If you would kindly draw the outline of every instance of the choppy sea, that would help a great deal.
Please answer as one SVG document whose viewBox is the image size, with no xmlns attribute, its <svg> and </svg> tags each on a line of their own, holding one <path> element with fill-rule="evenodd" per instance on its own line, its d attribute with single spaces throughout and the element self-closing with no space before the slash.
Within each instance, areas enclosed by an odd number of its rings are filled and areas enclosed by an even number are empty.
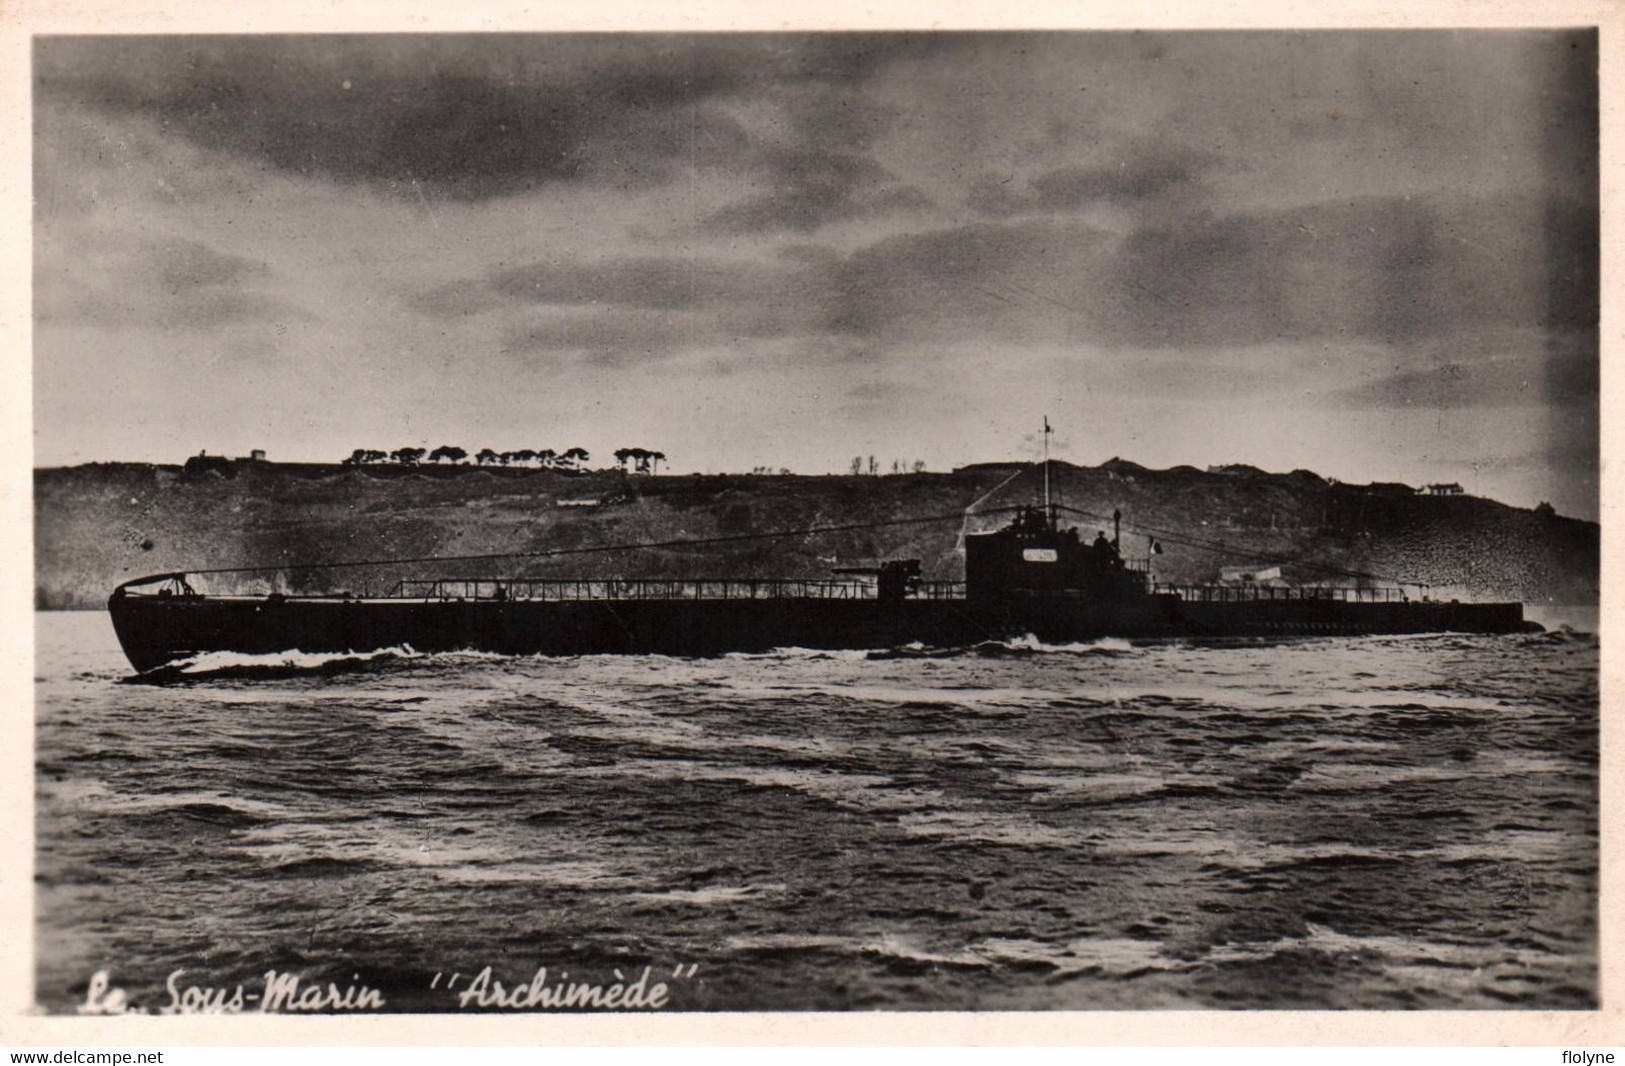
<svg viewBox="0 0 1625 1066">
<path fill-rule="evenodd" d="M 319 990 L 371 989 L 386 1010 L 451 1011 L 473 985 L 664 983 L 666 1010 L 1309 1008 L 1588 1008 L 1597 998 L 1599 648 L 1594 621 L 1540 635 L 1044 646 L 1030 640 L 959 650 L 765 654 L 695 661 L 654 657 L 504 658 L 476 654 L 205 657 L 171 685 L 134 684 L 103 613 L 37 615 L 36 997 L 45 1011 L 74 1012 L 96 972 L 142 1009 L 221 1003 L 240 984 L 255 1010 L 269 969 Z"/>
</svg>

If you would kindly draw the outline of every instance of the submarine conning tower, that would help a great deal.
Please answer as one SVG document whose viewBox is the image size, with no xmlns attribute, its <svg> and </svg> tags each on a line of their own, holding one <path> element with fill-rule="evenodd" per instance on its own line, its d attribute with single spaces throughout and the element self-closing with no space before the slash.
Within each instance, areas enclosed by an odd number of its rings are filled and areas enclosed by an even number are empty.
<svg viewBox="0 0 1625 1066">
<path fill-rule="evenodd" d="M 1145 593 L 1144 575 L 1126 568 L 1115 539 L 1107 539 L 1103 530 L 1091 543 L 1081 539 L 1076 528 L 1060 529 L 1052 509 L 1035 506 L 1021 508 L 1007 527 L 994 531 L 965 536 L 966 596 L 973 602 L 1051 595 L 1093 599 L 1118 599 L 1127 594 Z"/>
</svg>

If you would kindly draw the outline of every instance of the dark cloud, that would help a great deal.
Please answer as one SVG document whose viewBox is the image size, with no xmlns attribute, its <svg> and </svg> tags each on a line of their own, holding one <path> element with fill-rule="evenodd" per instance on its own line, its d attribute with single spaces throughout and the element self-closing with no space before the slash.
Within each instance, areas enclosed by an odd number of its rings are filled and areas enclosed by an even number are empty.
<svg viewBox="0 0 1625 1066">
<path fill-rule="evenodd" d="M 262 261 L 218 251 L 200 242 L 187 240 L 173 240 L 150 245 L 148 251 L 155 278 L 164 288 L 174 291 L 186 288 L 228 285 L 268 277 L 271 272 L 269 266 Z"/>
<path fill-rule="evenodd" d="M 503 348 L 510 353 L 576 353 L 595 365 L 612 366 L 634 361 L 653 362 L 701 347 L 726 347 L 739 341 L 818 335 L 826 302 L 823 292 L 808 289 L 830 262 L 823 259 L 814 271 L 794 261 L 754 262 L 705 258 L 610 257 L 584 262 L 539 262 L 497 270 L 482 278 L 442 287 L 407 299 L 409 306 L 430 317 L 453 318 L 492 310 L 507 317 Z"/>
<path fill-rule="evenodd" d="M 1143 202 L 1192 185 L 1216 164 L 1215 156 L 1154 146 L 1136 149 L 1124 149 L 1122 160 L 1106 165 L 1073 165 L 1056 168 L 1035 176 L 1022 185 L 1012 176 L 983 175 L 973 183 L 965 199 L 966 205 L 989 217 L 1005 217 L 1029 213 L 1065 213 L 1104 203 L 1115 204 Z"/>
<path fill-rule="evenodd" d="M 746 343 L 735 354 L 753 358 L 760 356 L 759 341 L 811 336 L 808 321 L 801 315 L 772 304 L 761 308 L 720 307 L 697 311 L 658 311 L 646 309 L 555 309 L 550 315 L 528 314 L 503 332 L 503 351 L 512 355 L 568 356 L 584 365 L 611 368 L 630 366 L 649 366 L 705 348 L 715 353 Z"/>
<path fill-rule="evenodd" d="M 871 159 L 851 153 L 775 148 L 759 152 L 760 170 L 764 171 L 771 190 L 717 210 L 705 220 L 704 227 L 710 233 L 732 235 L 777 231 L 809 233 L 828 225 L 859 219 L 923 211 L 933 206 L 930 197 L 917 187 L 901 183 Z"/>
<path fill-rule="evenodd" d="M 519 353 L 576 353 L 589 365 L 611 368 L 632 365 L 645 365 L 668 354 L 687 349 L 698 331 L 709 339 L 716 334 L 709 317 L 670 312 L 629 311 L 619 308 L 611 311 L 559 314 L 524 322 L 508 330 L 504 338 L 504 350 Z"/>
<path fill-rule="evenodd" d="M 255 159 L 291 173 L 468 199 L 508 194 L 554 182 L 589 178 L 626 183 L 663 180 L 674 159 L 726 161 L 746 143 L 737 124 L 705 103 L 720 96 L 770 85 L 861 80 L 895 58 L 937 48 L 933 38 L 902 35 L 507 35 L 147 37 L 37 37 L 34 67 L 38 97 L 110 112 L 145 116 L 199 145 Z"/>
<path fill-rule="evenodd" d="M 1079 321 L 1094 321 L 1101 315 L 1092 281 L 1109 251 L 1111 237 L 1086 225 L 1069 221 L 1030 220 L 1009 224 L 983 223 L 888 238 L 814 272 L 818 282 L 809 286 L 825 302 L 824 324 L 833 333 L 864 337 L 990 339 L 1005 341 L 1053 336 L 1058 321 L 1064 330 Z"/>
<path fill-rule="evenodd" d="M 242 323 L 282 323 L 311 319 L 311 313 L 266 290 L 275 275 L 265 262 L 220 251 L 200 242 L 176 238 L 120 238 L 103 235 L 94 254 L 75 258 L 51 256 L 48 240 L 37 247 L 35 286 L 35 317 L 38 322 L 113 328 L 133 326 L 207 330 Z"/>
<path fill-rule="evenodd" d="M 488 281 L 491 290 L 510 299 L 526 303 L 572 306 L 609 306 L 653 310 L 687 310 L 723 306 L 760 298 L 765 279 L 753 265 L 696 257 L 630 257 L 581 262 L 539 262 L 493 272 Z"/>
<path fill-rule="evenodd" d="M 309 320 L 314 317 L 307 311 L 282 298 L 265 293 L 202 289 L 189 293 L 176 292 L 172 303 L 155 307 L 151 320 L 153 324 L 169 328 L 205 330 L 248 323 L 274 324 Z"/>
<path fill-rule="evenodd" d="M 848 220 L 858 215 L 860 190 L 877 188 L 890 179 L 890 175 L 872 159 L 854 153 L 779 146 L 763 146 L 754 153 L 754 168 L 763 175 L 771 190 L 714 212 L 705 222 L 705 228 L 712 233 L 735 234 L 780 229 L 806 233 L 829 223 Z"/>
<path fill-rule="evenodd" d="M 1427 369 L 1399 371 L 1341 393 L 1335 398 L 1340 407 L 1411 408 L 1430 410 L 1532 406 L 1552 406 L 1568 409 L 1595 407 L 1600 395 L 1600 363 L 1597 334 L 1588 330 L 1545 339 L 1537 350 L 1512 354 L 1486 354 L 1469 350 Z M 1495 352 L 1492 339 L 1476 338 Z"/>
<path fill-rule="evenodd" d="M 924 211 L 932 206 L 931 198 L 918 187 L 902 182 L 866 153 L 875 140 L 885 133 L 896 117 L 895 110 L 871 100 L 849 86 L 816 85 L 778 93 L 772 97 L 783 116 L 781 137 L 764 139 L 739 157 L 739 167 L 765 190 L 712 213 L 704 222 L 704 229 L 712 234 L 733 235 L 779 231 L 810 233 L 828 225 L 860 219 Z"/>
<path fill-rule="evenodd" d="M 983 223 L 887 239 L 823 269 L 810 289 L 826 302 L 829 329 L 862 336 L 950 334 L 1006 341 L 1061 337 L 1105 346 L 1234 348 L 1281 342 L 1321 341 L 1412 345 L 1489 329 L 1571 331 L 1595 328 L 1598 312 L 1598 213 L 1593 209 L 1560 201 L 1516 197 L 1477 201 L 1391 197 L 1219 216 L 1197 216 L 1143 227 L 1120 239 L 1061 216 Z"/>
<path fill-rule="evenodd" d="M 502 306 L 505 302 L 500 293 L 494 291 L 485 281 L 456 281 L 420 292 L 410 293 L 403 297 L 407 305 L 420 313 L 433 318 L 452 319 L 478 314 Z"/>
<path fill-rule="evenodd" d="M 924 212 L 935 204 L 922 189 L 912 185 L 897 185 L 878 190 L 867 201 L 872 214 L 913 213 Z"/>
<path fill-rule="evenodd" d="M 769 97 L 783 110 L 786 137 L 795 143 L 821 149 L 860 152 L 868 151 L 880 136 L 889 130 L 898 116 L 896 109 L 865 94 L 860 85 L 847 84 L 813 83 L 792 86 Z"/>
<path fill-rule="evenodd" d="M 1136 230 L 1117 254 L 1105 282 L 1115 294 L 1115 312 L 1105 324 L 1115 339 L 1145 345 L 1204 344 L 1237 345 L 1325 337 L 1401 342 L 1437 336 L 1490 324 L 1562 328 L 1594 325 L 1598 311 L 1598 214 L 1593 208 L 1526 198 L 1452 202 L 1439 198 L 1384 197 L 1296 208 L 1190 219 Z"/>
<path fill-rule="evenodd" d="M 99 112 L 77 107 L 61 99 L 36 98 L 33 114 L 35 221 L 47 227 L 62 218 L 89 215 L 100 206 L 116 205 L 127 210 L 132 199 L 144 207 L 149 203 L 194 205 L 201 201 L 229 201 L 251 204 L 262 193 L 263 167 L 247 168 L 212 166 L 184 141 L 165 136 L 160 125 L 136 119 L 107 121 Z"/>
<path fill-rule="evenodd" d="M 411 301 L 423 313 L 448 318 L 494 308 L 544 307 L 692 313 L 670 328 L 672 347 L 765 337 L 824 336 L 832 340 L 1087 343 L 1096 347 L 1230 349 L 1282 343 L 1389 345 L 1439 353 L 1427 370 L 1407 365 L 1387 388 L 1412 403 L 1475 405 L 1486 396 L 1507 395 L 1512 376 L 1530 368 L 1452 372 L 1449 364 L 1484 364 L 1515 347 L 1474 355 L 1470 337 L 1496 344 L 1515 330 L 1531 335 L 1582 335 L 1595 328 L 1598 312 L 1597 213 L 1589 208 L 1528 198 L 1459 202 L 1392 197 L 1185 220 L 1114 235 L 1065 216 L 1034 216 L 893 236 L 846 255 L 803 244 L 764 260 L 677 255 L 535 262 L 432 291 Z M 1556 402 L 1585 395 L 1595 384 L 1567 377 L 1540 386 Z M 1374 385 L 1366 401 L 1386 405 L 1394 400 Z M 653 347 L 662 319 L 640 325 Z"/>
</svg>

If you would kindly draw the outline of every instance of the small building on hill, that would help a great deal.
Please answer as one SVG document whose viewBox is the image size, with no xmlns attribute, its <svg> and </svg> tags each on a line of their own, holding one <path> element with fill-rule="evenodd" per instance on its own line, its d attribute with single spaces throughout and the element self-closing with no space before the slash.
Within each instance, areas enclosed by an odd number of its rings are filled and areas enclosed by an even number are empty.
<svg viewBox="0 0 1625 1066">
<path fill-rule="evenodd" d="M 1455 496 L 1464 494 L 1464 489 L 1459 483 L 1438 483 L 1426 485 L 1420 490 L 1422 494 L 1433 496 Z"/>
</svg>

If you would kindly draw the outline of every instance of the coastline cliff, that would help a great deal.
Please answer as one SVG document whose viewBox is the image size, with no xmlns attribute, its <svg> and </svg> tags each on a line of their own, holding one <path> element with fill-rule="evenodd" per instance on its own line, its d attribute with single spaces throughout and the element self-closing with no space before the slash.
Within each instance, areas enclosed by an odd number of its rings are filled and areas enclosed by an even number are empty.
<svg viewBox="0 0 1625 1066">
<path fill-rule="evenodd" d="M 347 466 L 233 461 L 201 469 L 139 463 L 96 464 L 35 470 L 35 600 L 39 609 L 100 609 L 114 586 L 134 576 L 188 568 L 492 553 L 692 539 L 962 513 L 980 499 L 979 511 L 1033 502 L 1042 478 L 1032 464 L 988 462 L 944 472 L 872 476 L 566 474 L 550 470 L 447 466 Z M 1600 601 L 1600 528 L 1593 523 L 1466 496 L 1425 496 L 1406 486 L 1333 484 L 1306 470 L 1274 475 L 1248 467 L 1154 470 L 1114 459 L 1096 468 L 1052 463 L 1052 490 L 1066 505 L 1103 516 L 1122 510 L 1124 555 L 1144 556 L 1154 534 L 1164 549 L 1153 560 L 1159 581 L 1212 581 L 1223 567 L 1275 556 L 1299 561 L 1303 581 L 1318 577 L 1310 566 L 1382 574 L 1435 586 L 1435 595 L 1519 600 L 1532 605 L 1594 605 Z M 1001 515 L 981 518 L 680 548 L 433 567 L 445 576 L 825 576 L 832 567 L 889 558 L 920 558 L 927 578 L 960 577 L 960 534 L 996 525 Z M 381 593 L 397 578 L 427 576 L 425 567 L 327 571 L 281 578 L 287 591 L 340 588 Z M 1109 523 L 1078 518 L 1085 537 Z"/>
</svg>

